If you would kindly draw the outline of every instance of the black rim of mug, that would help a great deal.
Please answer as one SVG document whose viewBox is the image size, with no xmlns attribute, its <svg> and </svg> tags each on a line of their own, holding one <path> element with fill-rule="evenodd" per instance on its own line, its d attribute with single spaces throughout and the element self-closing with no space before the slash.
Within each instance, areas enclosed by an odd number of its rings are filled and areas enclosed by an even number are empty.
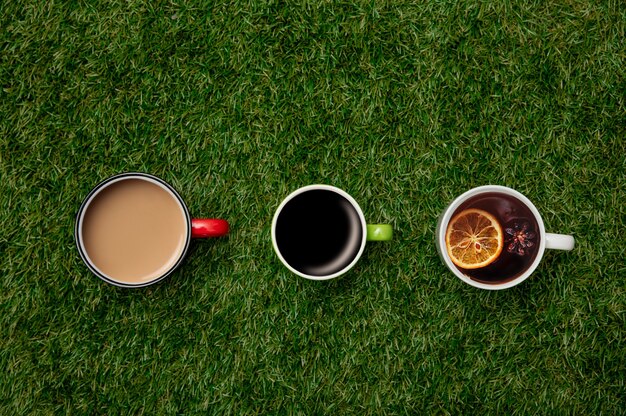
<svg viewBox="0 0 626 416">
<path fill-rule="evenodd" d="M 75 227 L 75 241 L 81 258 L 90 271 L 102 280 L 115 286 L 126 288 L 136 288 L 148 286 L 157 283 L 161 281 L 175 271 L 182 262 L 189 248 L 191 237 L 191 217 L 187 207 L 183 200 L 175 189 L 169 184 L 156 176 L 141 172 L 127 172 L 109 177 L 94 187 L 84 199 L 80 207 L 76 216 Z M 184 211 L 187 223 L 187 236 L 184 247 L 179 257 L 173 266 L 166 272 L 160 276 L 150 281 L 137 284 L 126 283 L 114 280 L 100 272 L 91 262 L 81 246 L 80 229 L 82 225 L 81 221 L 81 217 L 92 196 L 113 181 L 128 177 L 139 177 L 148 178 L 155 181 L 164 186 L 176 197 Z"/>
</svg>

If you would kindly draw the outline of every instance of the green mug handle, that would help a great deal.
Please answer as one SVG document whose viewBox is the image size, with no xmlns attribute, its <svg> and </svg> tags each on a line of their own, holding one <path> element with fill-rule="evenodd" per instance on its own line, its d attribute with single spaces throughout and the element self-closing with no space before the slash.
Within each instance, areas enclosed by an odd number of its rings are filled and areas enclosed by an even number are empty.
<svg viewBox="0 0 626 416">
<path fill-rule="evenodd" d="M 393 231 L 392 226 L 388 224 L 367 224 L 367 241 L 388 241 L 392 239 Z"/>
</svg>

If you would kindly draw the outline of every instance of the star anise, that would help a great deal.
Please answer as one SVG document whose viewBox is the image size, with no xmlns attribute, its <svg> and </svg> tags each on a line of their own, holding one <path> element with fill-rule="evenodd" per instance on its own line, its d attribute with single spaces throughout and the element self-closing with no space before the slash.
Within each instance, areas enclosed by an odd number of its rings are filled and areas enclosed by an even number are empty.
<svg viewBox="0 0 626 416">
<path fill-rule="evenodd" d="M 533 247 L 536 243 L 532 240 L 536 237 L 536 233 L 532 231 L 528 222 L 523 222 L 522 224 L 515 222 L 512 227 L 505 229 L 505 236 L 506 248 L 509 253 L 513 253 L 522 256 L 526 254 L 529 248 Z"/>
</svg>

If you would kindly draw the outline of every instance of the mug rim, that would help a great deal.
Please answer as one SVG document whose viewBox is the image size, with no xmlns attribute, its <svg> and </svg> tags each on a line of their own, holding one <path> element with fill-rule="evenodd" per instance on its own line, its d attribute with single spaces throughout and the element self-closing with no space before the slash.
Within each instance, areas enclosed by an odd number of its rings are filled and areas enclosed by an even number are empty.
<svg viewBox="0 0 626 416">
<path fill-rule="evenodd" d="M 160 178 L 150 174 L 142 172 L 124 172 L 126 173 L 117 174 L 107 178 L 96 185 L 88 194 L 84 199 L 77 213 L 76 217 L 74 235 L 76 244 L 81 258 L 90 271 L 102 280 L 117 287 L 130 288 L 136 288 L 148 286 L 156 283 L 164 279 L 172 273 L 182 262 L 189 248 L 191 237 L 191 217 L 188 209 L 182 198 L 172 186 Z M 127 179 L 138 179 L 147 181 L 156 184 L 171 194 L 177 200 L 186 220 L 186 236 L 184 246 L 175 262 L 163 273 L 151 280 L 135 284 L 117 280 L 99 270 L 92 262 L 84 246 L 82 235 L 82 229 L 84 217 L 90 205 L 99 193 L 113 184 Z"/>
<path fill-rule="evenodd" d="M 334 186 L 322 184 L 313 184 L 298 188 L 283 199 L 276 210 L 272 220 L 271 233 L 272 242 L 274 250 L 282 263 L 286 267 L 292 272 L 297 275 L 310 280 L 316 280 L 320 281 L 333 279 L 349 271 L 359 260 L 365 248 L 367 237 L 367 227 L 364 215 L 357 201 L 349 194 L 343 190 Z M 329 275 L 315 276 L 300 272 L 291 266 L 283 257 L 276 243 L 276 226 L 278 217 L 285 205 L 295 197 L 301 194 L 313 190 L 325 190 L 334 192 L 345 198 L 356 210 L 360 221 L 362 232 L 361 244 L 358 252 L 353 260 L 346 266 L 340 270 Z"/>
<path fill-rule="evenodd" d="M 459 279 L 472 286 L 483 289 L 492 290 L 500 290 L 509 288 L 518 285 L 529 277 L 535 270 L 538 266 L 545 252 L 546 238 L 545 227 L 541 215 L 533 203 L 525 196 L 518 191 L 509 187 L 498 185 L 485 185 L 473 188 L 456 197 L 444 211 L 440 218 L 437 230 L 437 246 L 440 255 L 449 270 L 453 272 Z M 459 206 L 471 197 L 488 192 L 497 192 L 506 194 L 514 197 L 520 200 L 530 210 L 538 224 L 540 239 L 537 254 L 534 260 L 524 273 L 513 279 L 502 283 L 489 284 L 480 282 L 472 279 L 460 271 L 454 264 L 450 258 L 446 248 L 445 239 L 445 233 L 448 224 L 456 210 Z"/>
</svg>

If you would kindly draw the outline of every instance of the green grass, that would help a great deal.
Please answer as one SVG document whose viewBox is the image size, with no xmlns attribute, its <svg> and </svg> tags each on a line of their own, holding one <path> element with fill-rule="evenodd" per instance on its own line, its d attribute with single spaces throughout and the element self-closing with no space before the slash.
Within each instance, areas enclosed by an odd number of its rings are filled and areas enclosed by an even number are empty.
<svg viewBox="0 0 626 416">
<path fill-rule="evenodd" d="M 625 6 L 618 1 L 414 2 L 238 2 L 219 4 L 135 1 L 40 2 L 19 0 L 0 6 L 0 277 L 0 414 L 434 414 L 624 414 L 626 384 L 626 210 Z M 232 233 L 226 239 L 194 242 L 184 265 L 164 282 L 143 290 L 121 290 L 97 280 L 81 262 L 73 240 L 74 217 L 83 198 L 101 179 L 128 170 L 156 174 L 176 186 L 194 215 L 223 217 L 231 221 Z M 578 244 L 573 252 L 548 252 L 535 275 L 508 291 L 486 292 L 465 285 L 442 266 L 433 243 L 437 216 L 455 196 L 474 186 L 493 183 L 510 186 L 527 195 L 541 211 L 548 231 L 574 234 Z M 345 189 L 360 203 L 368 221 L 394 224 L 395 242 L 369 245 L 355 269 L 331 282 L 311 282 L 289 274 L 271 250 L 270 225 L 274 209 L 290 191 L 310 183 L 328 183 Z"/>
</svg>

